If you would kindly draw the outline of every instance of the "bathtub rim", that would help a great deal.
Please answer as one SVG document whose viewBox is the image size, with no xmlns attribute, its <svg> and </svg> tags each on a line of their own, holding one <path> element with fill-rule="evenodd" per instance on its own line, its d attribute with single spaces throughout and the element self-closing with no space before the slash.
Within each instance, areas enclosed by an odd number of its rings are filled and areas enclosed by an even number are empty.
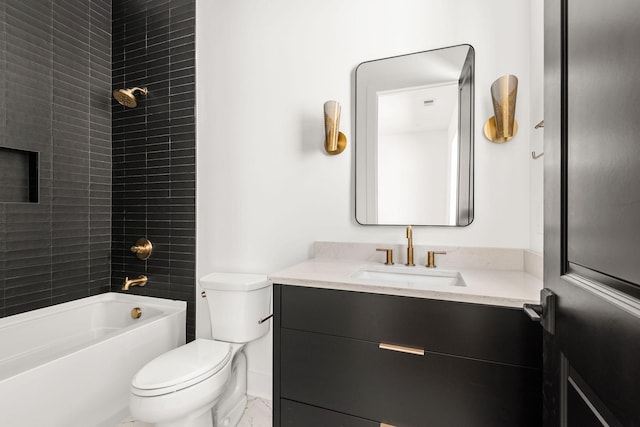
<svg viewBox="0 0 640 427">
<path fill-rule="evenodd" d="M 39 319 L 48 315 L 71 310 L 75 308 L 94 303 L 114 301 L 116 302 L 148 304 L 152 305 L 161 309 L 163 315 L 173 314 L 181 311 L 186 310 L 186 301 L 140 295 L 126 294 L 118 292 L 107 292 L 41 308 L 0 318 L 0 328 L 2 328 L 32 320 Z"/>
</svg>

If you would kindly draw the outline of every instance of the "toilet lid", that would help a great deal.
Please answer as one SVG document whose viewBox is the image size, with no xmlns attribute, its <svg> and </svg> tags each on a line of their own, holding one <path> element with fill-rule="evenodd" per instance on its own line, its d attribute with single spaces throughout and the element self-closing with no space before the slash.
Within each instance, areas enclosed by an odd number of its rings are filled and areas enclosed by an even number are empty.
<svg viewBox="0 0 640 427">
<path fill-rule="evenodd" d="M 132 378 L 132 393 L 141 396 L 154 396 L 173 392 L 185 388 L 209 378 L 217 372 L 231 359 L 231 347 L 229 343 L 201 339 L 197 339 L 187 344 L 181 346 L 159 356 L 148 363 Z"/>
</svg>

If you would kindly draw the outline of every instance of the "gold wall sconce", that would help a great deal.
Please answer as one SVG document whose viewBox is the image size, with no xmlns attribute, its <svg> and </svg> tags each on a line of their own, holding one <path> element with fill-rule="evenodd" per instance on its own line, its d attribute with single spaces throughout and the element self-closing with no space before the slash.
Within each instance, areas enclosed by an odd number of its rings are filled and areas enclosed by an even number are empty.
<svg viewBox="0 0 640 427">
<path fill-rule="evenodd" d="M 346 147 L 347 143 L 346 136 L 341 132 L 339 132 L 339 126 L 341 110 L 340 104 L 336 101 L 327 101 L 324 105 L 325 136 L 325 140 L 324 144 L 326 152 L 331 155 L 334 155 L 342 153 Z"/>
<path fill-rule="evenodd" d="M 151 243 L 147 238 L 142 237 L 137 240 L 134 246 L 131 246 L 130 250 L 141 260 L 147 260 L 150 256 L 153 248 Z"/>
<path fill-rule="evenodd" d="M 136 91 L 140 92 L 143 95 L 147 95 L 148 91 L 146 87 L 136 87 L 128 89 L 118 89 L 113 91 L 113 96 L 120 104 L 129 108 L 133 108 L 137 106 L 137 102 L 135 94 Z"/>
<path fill-rule="evenodd" d="M 518 130 L 518 126 L 515 115 L 518 81 L 517 77 L 513 75 L 506 75 L 495 80 L 491 86 L 491 94 L 494 112 L 494 116 L 490 117 L 485 124 L 484 131 L 486 138 L 495 143 L 503 143 L 512 139 L 516 134 Z"/>
</svg>

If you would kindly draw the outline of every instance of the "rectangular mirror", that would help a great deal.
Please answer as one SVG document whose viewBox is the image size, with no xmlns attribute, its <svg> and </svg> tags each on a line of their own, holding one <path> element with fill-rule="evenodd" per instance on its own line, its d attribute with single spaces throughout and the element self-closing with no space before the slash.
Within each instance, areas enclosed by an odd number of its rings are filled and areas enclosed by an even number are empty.
<svg viewBox="0 0 640 427">
<path fill-rule="evenodd" d="M 473 132 L 474 110 L 474 48 L 468 44 L 364 62 L 356 67 L 356 129 L 355 142 L 356 164 L 356 200 L 355 207 L 356 219 L 360 224 L 466 226 L 473 222 Z"/>
</svg>

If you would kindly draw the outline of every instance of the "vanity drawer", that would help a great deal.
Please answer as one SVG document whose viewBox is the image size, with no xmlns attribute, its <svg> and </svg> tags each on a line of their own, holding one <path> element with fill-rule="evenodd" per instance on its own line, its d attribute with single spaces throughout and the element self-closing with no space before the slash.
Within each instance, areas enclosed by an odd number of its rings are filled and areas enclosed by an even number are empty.
<svg viewBox="0 0 640 427">
<path fill-rule="evenodd" d="M 530 321 L 521 309 L 407 297 L 283 285 L 281 295 L 281 326 L 289 328 L 376 342 L 382 342 L 420 348 L 424 350 L 541 369 L 541 329 L 538 324 Z"/>
<path fill-rule="evenodd" d="M 380 427 L 380 423 L 324 409 L 309 405 L 303 404 L 285 399 L 281 399 L 281 404 L 282 418 L 281 427 L 326 427 L 330 426 L 335 427 Z"/>
<path fill-rule="evenodd" d="M 539 426 L 541 413 L 541 373 L 537 370 L 427 352 L 422 356 L 380 349 L 376 343 L 281 328 L 280 355 L 280 397 L 357 417 L 400 426 Z M 286 413 L 283 407 L 281 425 L 285 426 Z"/>
</svg>

